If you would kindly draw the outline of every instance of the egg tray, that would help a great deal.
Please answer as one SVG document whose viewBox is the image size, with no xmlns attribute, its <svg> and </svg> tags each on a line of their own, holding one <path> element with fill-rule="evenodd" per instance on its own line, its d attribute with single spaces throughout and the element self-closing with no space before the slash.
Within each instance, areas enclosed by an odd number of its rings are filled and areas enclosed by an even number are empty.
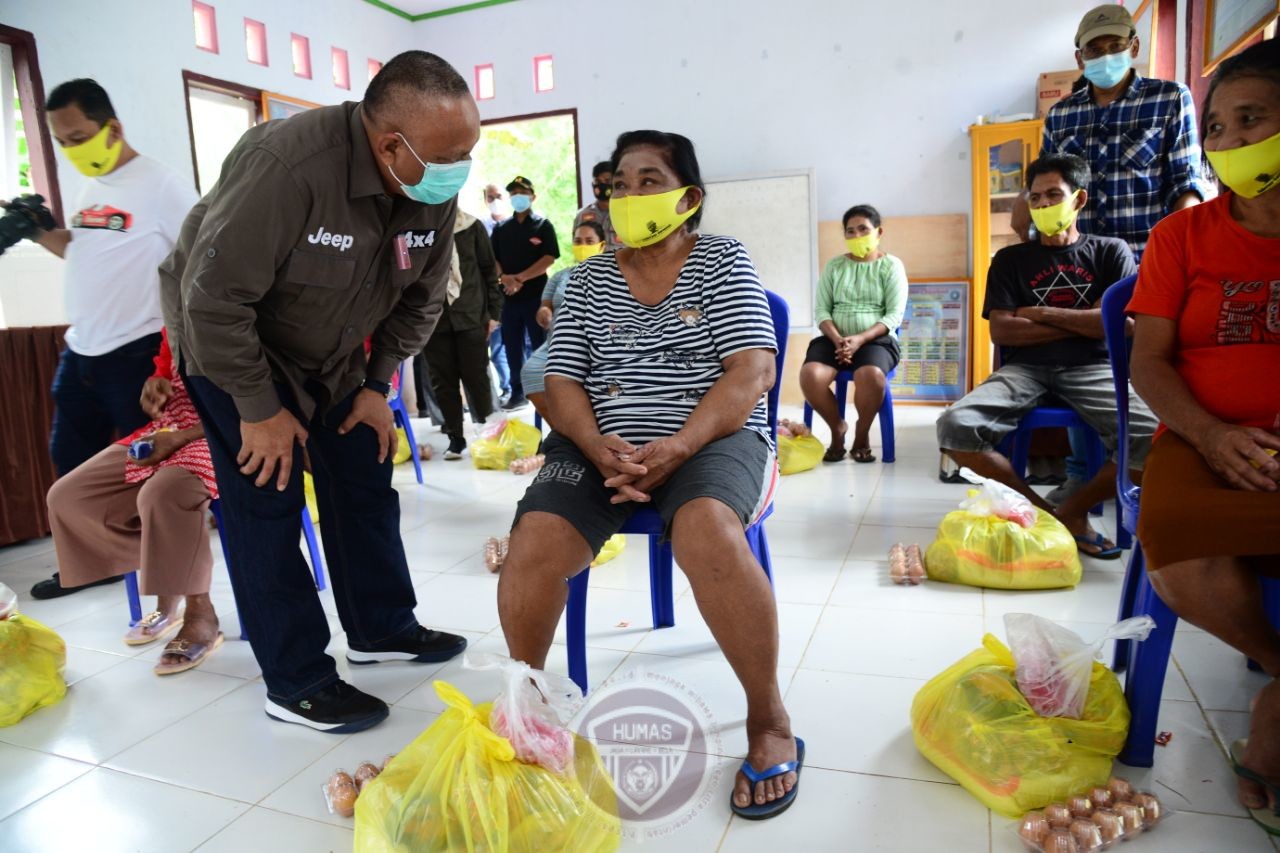
<svg viewBox="0 0 1280 853">
<path fill-rule="evenodd" d="M 340 768 L 335 770 L 321 789 L 324 800 L 329 813 L 351 818 L 354 813 L 356 802 L 360 793 L 366 785 L 386 769 L 395 756 L 389 754 L 380 766 L 371 762 L 363 762 L 358 765 L 353 775 Z"/>
<path fill-rule="evenodd" d="M 1123 841 L 1130 841 L 1154 829 L 1169 817 L 1169 812 L 1155 795 L 1138 791 L 1126 780 L 1114 776 L 1107 783 L 1024 815 L 1017 828 L 1018 835 L 1027 848 L 1038 853 L 1096 853 L 1110 849 Z"/>
</svg>

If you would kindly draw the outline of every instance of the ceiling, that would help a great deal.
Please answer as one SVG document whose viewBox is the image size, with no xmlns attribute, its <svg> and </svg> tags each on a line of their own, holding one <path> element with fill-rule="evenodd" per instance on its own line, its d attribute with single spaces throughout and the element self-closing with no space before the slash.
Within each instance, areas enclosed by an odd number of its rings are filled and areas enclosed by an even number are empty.
<svg viewBox="0 0 1280 853">
<path fill-rule="evenodd" d="M 409 21 L 418 21 L 516 1 L 514 0 L 458 0 L 363 0 L 369 4 Z"/>
</svg>

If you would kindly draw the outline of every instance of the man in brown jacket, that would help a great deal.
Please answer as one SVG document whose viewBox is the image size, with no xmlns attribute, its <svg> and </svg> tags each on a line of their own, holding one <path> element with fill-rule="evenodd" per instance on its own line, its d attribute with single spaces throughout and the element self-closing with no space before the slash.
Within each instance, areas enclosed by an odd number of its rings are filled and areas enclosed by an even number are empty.
<svg viewBox="0 0 1280 853">
<path fill-rule="evenodd" d="M 465 638 L 421 627 L 399 529 L 399 499 L 390 479 L 396 436 L 387 400 L 392 375 L 403 360 L 421 349 L 440 315 L 452 253 L 456 195 L 466 178 L 478 132 L 478 113 L 465 81 L 439 56 L 412 50 L 390 60 L 370 84 L 363 102 L 321 108 L 250 129 L 227 157 L 217 186 L 191 211 L 172 255 L 161 268 L 162 300 L 170 341 L 206 430 L 219 486 L 230 573 L 240 615 L 267 685 L 267 715 L 332 733 L 360 731 L 387 717 L 387 704 L 341 681 L 326 648 L 329 625 L 299 548 L 303 447 L 310 457 L 324 529 L 325 552 L 351 664 L 446 661 L 465 649 Z M 362 345 L 368 337 L 373 345 L 367 360 Z"/>
</svg>

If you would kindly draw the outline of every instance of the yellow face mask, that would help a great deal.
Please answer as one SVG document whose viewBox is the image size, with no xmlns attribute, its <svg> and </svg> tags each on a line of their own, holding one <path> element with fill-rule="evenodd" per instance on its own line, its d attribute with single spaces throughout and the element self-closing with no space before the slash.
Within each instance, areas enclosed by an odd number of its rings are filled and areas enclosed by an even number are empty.
<svg viewBox="0 0 1280 853">
<path fill-rule="evenodd" d="M 700 203 L 682 213 L 675 211 L 680 200 L 690 188 L 686 186 L 665 193 L 646 195 L 613 196 L 610 200 L 610 211 L 611 220 L 620 241 L 629 247 L 638 248 L 658 243 L 674 232 L 699 209 Z"/>
<path fill-rule="evenodd" d="M 97 177 L 110 172 L 116 165 L 122 152 L 123 140 L 118 140 L 112 147 L 106 143 L 111 130 L 111 125 L 108 121 L 100 131 L 91 138 L 80 144 L 63 148 L 63 152 L 76 169 L 88 177 Z"/>
<path fill-rule="evenodd" d="M 879 233 L 873 233 L 853 238 L 848 238 L 844 241 L 850 253 L 856 258 L 860 259 L 865 258 L 878 248 L 880 241 Z"/>
<path fill-rule="evenodd" d="M 1077 191 L 1057 205 L 1041 208 L 1031 208 L 1030 214 L 1037 230 L 1042 236 L 1054 236 L 1067 230 L 1077 218 L 1079 211 L 1075 206 L 1080 190 Z"/>
<path fill-rule="evenodd" d="M 1253 198 L 1280 185 L 1280 132 L 1257 143 L 1223 151 L 1206 151 L 1206 156 L 1219 179 L 1234 193 L 1245 198 Z"/>
<path fill-rule="evenodd" d="M 580 263 L 591 257 L 603 253 L 605 244 L 601 242 L 590 244 L 572 244 L 571 250 L 576 262 Z"/>
</svg>

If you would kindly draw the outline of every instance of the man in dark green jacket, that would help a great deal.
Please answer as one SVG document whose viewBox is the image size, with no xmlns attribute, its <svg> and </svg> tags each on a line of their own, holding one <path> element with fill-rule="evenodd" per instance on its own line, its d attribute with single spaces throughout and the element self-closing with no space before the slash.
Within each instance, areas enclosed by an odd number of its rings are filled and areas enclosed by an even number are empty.
<svg viewBox="0 0 1280 853">
<path fill-rule="evenodd" d="M 501 316 L 503 299 L 490 240 L 482 222 L 459 209 L 454 230 L 455 253 L 450 271 L 446 302 L 441 318 L 424 350 L 434 395 L 443 415 L 445 431 L 451 441 L 443 457 L 447 460 L 460 460 L 467 443 L 463 433 L 462 402 L 459 385 L 465 386 L 473 420 L 484 421 L 494 409 L 488 370 L 489 356 L 488 338 Z"/>
</svg>

